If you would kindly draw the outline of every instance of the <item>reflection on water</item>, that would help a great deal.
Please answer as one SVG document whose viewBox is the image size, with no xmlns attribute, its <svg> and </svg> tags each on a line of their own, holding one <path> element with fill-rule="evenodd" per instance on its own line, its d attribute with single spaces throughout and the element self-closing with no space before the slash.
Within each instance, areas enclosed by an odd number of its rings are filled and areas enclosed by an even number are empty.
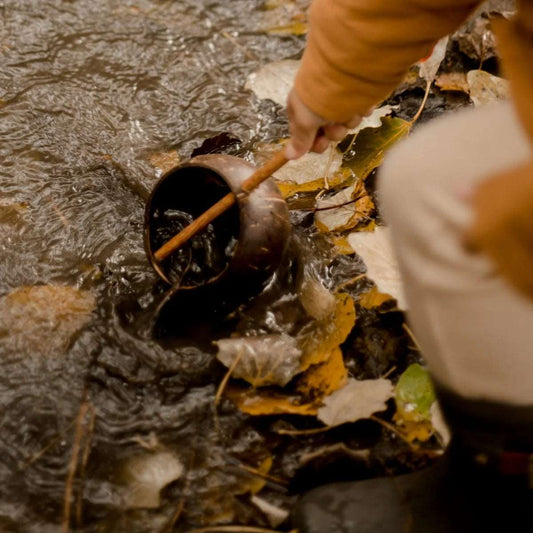
<svg viewBox="0 0 533 533">
<path fill-rule="evenodd" d="M 73 424 L 86 393 L 97 414 L 83 485 L 82 515 L 73 510 L 72 523 L 82 520 L 84 531 L 156 531 L 167 526 L 183 493 L 187 499 L 187 511 L 176 529 L 182 532 L 207 521 L 248 520 L 254 509 L 234 498 L 251 477 L 235 465 L 235 458 L 257 466 L 268 453 L 263 435 L 232 410 L 221 410 L 216 427 L 212 405 L 221 370 L 213 361 L 210 331 L 198 330 L 171 343 L 154 340 L 136 319 L 136 312 L 149 307 L 162 291 L 141 247 L 144 201 L 157 177 L 149 156 L 174 149 L 185 158 L 206 139 L 225 131 L 240 139 L 240 155 L 248 157 L 255 142 L 274 140 L 287 133 L 285 119 L 275 104 L 256 101 L 243 87 L 247 75 L 266 62 L 296 55 L 303 45 L 299 38 L 267 36 L 256 32 L 262 16 L 259 0 L 206 1 L 32 0 L 4 0 L 0 6 L 0 296 L 20 286 L 40 284 L 69 284 L 94 293 L 98 301 L 92 324 L 84 330 L 65 355 L 43 357 L 12 352 L 0 354 L 0 531 L 59 532 L 73 437 Z M 139 445 L 153 433 L 157 436 L 157 447 L 173 449 L 190 475 L 164 491 L 160 510 L 124 511 L 116 471 L 126 459 L 144 449 Z M 80 493 L 80 480 L 76 477 L 72 492 L 73 502 Z M 238 47 L 222 34 L 228 31 L 243 47 Z"/>
</svg>

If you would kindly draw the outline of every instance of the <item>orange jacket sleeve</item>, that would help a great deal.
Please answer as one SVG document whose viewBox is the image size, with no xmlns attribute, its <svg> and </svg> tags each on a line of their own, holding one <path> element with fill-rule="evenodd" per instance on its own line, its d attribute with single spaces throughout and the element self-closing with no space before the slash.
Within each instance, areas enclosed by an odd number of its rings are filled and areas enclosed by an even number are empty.
<svg viewBox="0 0 533 533">
<path fill-rule="evenodd" d="M 385 98 L 400 82 L 411 65 L 429 54 L 433 45 L 438 39 L 454 30 L 480 2 L 471 0 L 315 0 L 310 10 L 310 31 L 307 45 L 295 83 L 295 90 L 305 104 L 322 117 L 335 122 L 345 122 L 357 114 L 363 114 L 371 107 Z"/>
</svg>

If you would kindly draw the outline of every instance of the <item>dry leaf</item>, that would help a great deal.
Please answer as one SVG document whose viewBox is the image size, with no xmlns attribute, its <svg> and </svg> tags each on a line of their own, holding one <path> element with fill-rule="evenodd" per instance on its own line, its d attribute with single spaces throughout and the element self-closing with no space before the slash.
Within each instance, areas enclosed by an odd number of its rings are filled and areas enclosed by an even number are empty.
<svg viewBox="0 0 533 533">
<path fill-rule="evenodd" d="M 321 363 L 327 360 L 333 351 L 345 341 L 354 326 L 356 318 L 354 301 L 348 294 L 342 293 L 335 294 L 336 304 L 333 313 L 322 320 L 316 320 L 304 327 L 298 335 L 298 344 L 302 351 L 301 366 L 301 370 L 305 370 L 312 365 Z"/>
<path fill-rule="evenodd" d="M 447 72 L 439 75 L 435 81 L 435 85 L 443 91 L 458 91 L 463 92 L 469 94 L 469 87 L 468 82 L 466 77 L 466 73 L 462 72 Z"/>
<path fill-rule="evenodd" d="M 244 379 L 255 387 L 274 385 L 284 386 L 291 380 L 293 376 L 301 371 L 301 357 L 302 353 L 294 338 L 286 334 L 268 335 L 221 339 L 217 341 L 218 351 L 217 357 L 226 367 L 231 367 L 236 357 L 240 358 L 233 371 L 232 376 Z"/>
<path fill-rule="evenodd" d="M 377 288 L 373 287 L 368 291 L 360 295 L 358 302 L 361 307 L 368 309 L 377 308 L 386 302 L 388 302 L 393 298 L 391 295 L 379 292 Z"/>
<path fill-rule="evenodd" d="M 364 129 L 357 134 L 350 150 L 345 157 L 343 165 L 351 169 L 360 180 L 364 180 L 376 168 L 381 164 L 387 151 L 395 144 L 409 133 L 412 124 L 399 118 L 382 117 L 381 120 L 381 127 L 377 128 L 368 128 Z M 353 142 L 351 136 L 347 136 L 340 145 L 341 149 L 345 148 Z"/>
<path fill-rule="evenodd" d="M 299 380 L 296 386 L 297 391 L 310 400 L 322 399 L 345 385 L 347 378 L 347 370 L 345 366 L 341 349 L 337 347 L 332 352 L 326 362 L 318 365 L 311 366 Z"/>
<path fill-rule="evenodd" d="M 127 460 L 122 469 L 120 480 L 126 487 L 124 494 L 124 504 L 126 508 L 143 508 L 148 509 L 157 508 L 161 505 L 160 496 L 160 491 L 169 484 L 178 479 L 182 474 L 184 469 L 182 464 L 174 453 L 167 451 L 152 453 L 144 453 Z"/>
<path fill-rule="evenodd" d="M 361 380 L 349 379 L 346 385 L 323 400 L 324 406 L 318 410 L 318 419 L 328 426 L 335 426 L 349 422 L 354 422 L 361 419 L 368 418 L 376 412 L 386 410 L 387 407 L 386 402 L 394 396 L 394 389 L 391 380 L 381 378 L 373 380 Z"/>
<path fill-rule="evenodd" d="M 436 43 L 430 56 L 421 62 L 419 70 L 419 76 L 426 80 L 428 83 L 432 83 L 436 76 L 438 70 L 446 54 L 447 44 L 448 46 L 449 36 L 445 36 Z"/>
<path fill-rule="evenodd" d="M 453 34 L 452 39 L 458 43 L 460 51 L 476 61 L 481 61 L 489 59 L 496 56 L 496 49 L 494 36 L 490 28 L 490 21 L 487 17 L 479 16 L 471 19 L 461 28 Z"/>
<path fill-rule="evenodd" d="M 467 73 L 467 81 L 468 81 L 470 97 L 476 107 L 488 104 L 495 101 L 504 100 L 509 99 L 509 82 L 502 78 L 492 75 L 487 72 L 480 70 L 472 70 Z"/>
<path fill-rule="evenodd" d="M 374 232 L 359 232 L 351 233 L 348 237 L 348 241 L 358 255 L 362 257 L 367 269 L 367 277 L 375 282 L 380 292 L 389 294 L 398 300 L 398 305 L 402 310 L 407 308 L 402 282 L 399 270 L 390 240 L 390 233 L 389 229 L 381 226 L 376 228 Z"/>
<path fill-rule="evenodd" d="M 318 412 L 319 403 L 315 402 L 305 404 L 300 396 L 289 396 L 281 394 L 277 394 L 270 391 L 253 390 L 234 387 L 228 387 L 224 395 L 231 401 L 243 412 L 255 416 L 263 415 L 286 414 L 305 415 L 307 416 L 314 415 Z"/>
<path fill-rule="evenodd" d="M 321 211 L 317 211 L 315 215 L 315 223 L 318 229 L 323 232 L 341 232 L 349 230 L 355 227 L 362 221 L 367 219 L 375 209 L 374 203 L 368 194 L 367 195 L 362 181 L 358 181 L 355 189 L 351 187 L 346 188 L 335 194 L 327 198 L 321 199 L 317 202 L 317 209 L 330 208 Z M 355 202 L 352 200 L 358 198 Z"/>
<path fill-rule="evenodd" d="M 70 287 L 50 285 L 40 286 L 21 287 L 0 298 L 0 345 L 9 350 L 24 354 L 58 355 L 66 351 L 76 335 L 90 320 L 92 312 L 96 304 L 95 297 L 89 292 Z"/>
</svg>

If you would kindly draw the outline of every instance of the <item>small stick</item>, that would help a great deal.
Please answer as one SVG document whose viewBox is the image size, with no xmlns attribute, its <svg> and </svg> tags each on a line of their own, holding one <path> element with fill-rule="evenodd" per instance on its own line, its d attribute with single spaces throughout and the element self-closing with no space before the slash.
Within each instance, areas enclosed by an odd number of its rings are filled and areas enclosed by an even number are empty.
<svg viewBox="0 0 533 533">
<path fill-rule="evenodd" d="M 229 193 L 219 201 L 159 248 L 154 254 L 154 258 L 158 261 L 162 261 L 182 246 L 190 239 L 206 227 L 219 216 L 235 204 L 237 198 L 234 193 Z M 279 151 L 265 164 L 253 172 L 253 174 L 242 183 L 240 195 L 247 195 L 275 172 L 288 162 L 284 148 Z"/>
</svg>

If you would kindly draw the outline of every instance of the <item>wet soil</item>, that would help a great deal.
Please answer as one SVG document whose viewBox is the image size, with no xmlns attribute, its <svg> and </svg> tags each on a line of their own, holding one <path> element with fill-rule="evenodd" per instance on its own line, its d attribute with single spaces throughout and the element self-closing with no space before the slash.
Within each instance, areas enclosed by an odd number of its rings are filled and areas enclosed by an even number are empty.
<svg viewBox="0 0 533 533">
<path fill-rule="evenodd" d="M 195 1 L 37 0 L 5 0 L 0 3 L 0 296 L 23 285 L 66 284 L 93 291 L 98 303 L 92 321 L 72 343 L 67 353 L 45 358 L 25 353 L 0 354 L 0 531 L 43 533 L 61 531 L 66 482 L 75 437 L 73 423 L 84 400 L 94 407 L 95 421 L 84 473 L 75 477 L 71 493 L 83 512 L 72 515 L 71 526 L 87 532 L 121 532 L 188 531 L 207 524 L 236 523 L 268 527 L 268 519 L 251 504 L 243 488 L 256 478 L 242 467 L 257 467 L 265 458 L 273 457 L 272 475 L 261 495 L 273 503 L 289 509 L 298 492 L 329 480 L 404 471 L 425 462 L 375 422 L 359 422 L 323 434 L 294 437 L 275 433 L 279 423 L 303 430 L 317 424 L 297 417 L 251 419 L 223 401 L 214 417 L 213 399 L 225 369 L 215 361 L 212 341 L 237 329 L 264 330 L 265 309 L 274 309 L 268 318 L 285 331 L 298 320 L 298 313 L 284 302 L 295 302 L 295 277 L 302 262 L 311 265 L 328 287 L 364 272 L 364 265 L 355 257 L 333 260 L 326 245 L 315 238 L 309 215 L 295 212 L 293 245 L 280 274 L 263 294 L 231 317 L 180 323 L 172 335 L 156 338 L 147 317 L 167 289 L 149 266 L 142 244 L 143 205 L 160 172 L 148 162 L 151 154 L 176 150 L 182 158 L 204 151 L 224 151 L 252 160 L 254 145 L 287 136 L 286 118 L 277 104 L 258 100 L 242 88 L 248 75 L 268 62 L 299 56 L 304 44 L 303 37 L 266 35 L 256 30 L 263 16 L 260 0 Z M 344 346 L 348 368 L 354 377 L 375 378 L 395 367 L 393 378 L 419 357 L 402 329 L 403 314 L 358 309 L 358 325 Z M 126 509 L 118 488 L 118 472 L 126 459 L 145 450 L 140 444 L 153 441 L 155 434 L 158 444 L 176 453 L 188 472 L 163 492 L 161 507 L 149 510 Z M 236 141 L 228 144 L 203 143 L 226 131 Z M 366 461 L 337 445 L 342 442 L 350 449 L 370 449 Z M 186 320 L 188 301 L 174 319 Z M 354 294 L 368 286 L 362 281 L 351 288 Z M 16 205 L 25 207 L 21 211 L 4 208 Z"/>
</svg>

